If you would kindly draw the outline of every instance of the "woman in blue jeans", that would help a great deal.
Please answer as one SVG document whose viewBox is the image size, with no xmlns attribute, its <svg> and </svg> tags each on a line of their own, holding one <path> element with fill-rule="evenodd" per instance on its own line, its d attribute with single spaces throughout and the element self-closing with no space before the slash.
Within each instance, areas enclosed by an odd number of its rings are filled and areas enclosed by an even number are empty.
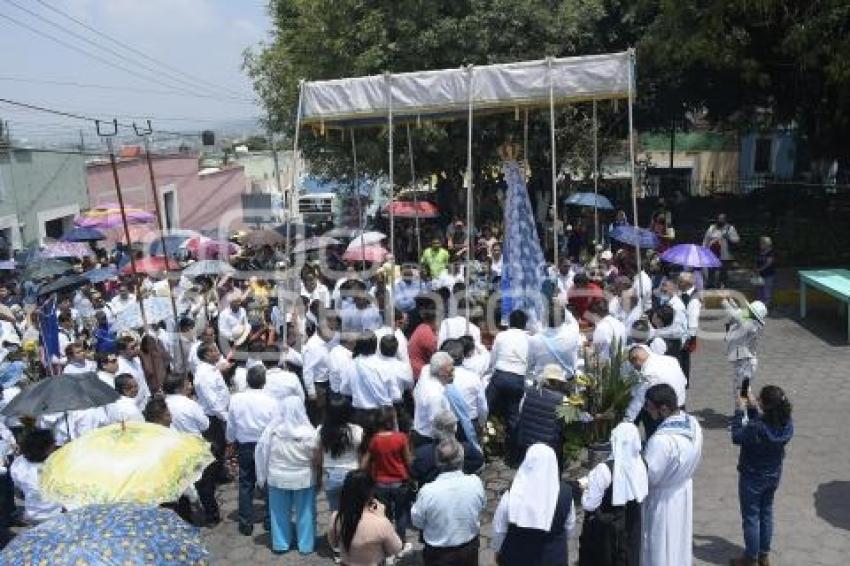
<svg viewBox="0 0 850 566">
<path fill-rule="evenodd" d="M 791 404 L 783 390 L 777 386 L 767 385 L 761 391 L 757 400 L 751 393 L 739 399 L 739 406 L 734 415 L 731 431 L 733 443 L 741 447 L 738 466 L 739 476 L 739 496 L 745 545 L 744 555 L 729 562 L 734 566 L 769 566 L 769 556 L 773 527 L 773 499 L 780 479 L 786 445 L 793 435 L 792 410 Z"/>
</svg>

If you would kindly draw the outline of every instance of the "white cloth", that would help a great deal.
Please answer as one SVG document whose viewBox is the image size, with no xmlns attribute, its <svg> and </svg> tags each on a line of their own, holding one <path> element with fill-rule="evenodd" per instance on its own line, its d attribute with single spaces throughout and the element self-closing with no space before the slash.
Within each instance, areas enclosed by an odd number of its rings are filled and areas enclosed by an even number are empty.
<svg viewBox="0 0 850 566">
<path fill-rule="evenodd" d="M 63 374 L 80 374 L 93 373 L 97 371 L 97 367 L 96 363 L 90 360 L 84 360 L 80 364 L 70 363 L 72 362 L 67 363 L 63 369 Z"/>
<path fill-rule="evenodd" d="M 692 566 L 692 526 L 693 516 L 692 493 L 692 478 L 700 462 L 703 436 L 696 419 L 681 412 L 665 420 L 647 443 L 644 453 L 648 476 L 649 492 L 642 505 L 642 525 L 641 566 Z"/>
<path fill-rule="evenodd" d="M 165 401 L 168 407 L 171 418 L 171 423 L 170 428 L 177 431 L 202 436 L 209 426 L 209 420 L 200 404 L 184 395 L 176 394 L 170 394 L 165 396 Z"/>
<path fill-rule="evenodd" d="M 465 335 L 470 335 L 473 339 L 476 345 L 481 345 L 481 332 L 479 327 L 471 322 L 468 322 L 465 316 L 461 314 L 443 319 L 438 330 L 438 337 L 437 342 L 439 347 L 447 340 L 457 339 Z M 466 312 L 462 308 L 460 312 Z"/>
<path fill-rule="evenodd" d="M 644 311 L 649 310 L 652 304 L 652 294 L 653 290 L 652 285 L 652 280 L 646 272 L 642 270 L 639 275 L 635 276 L 631 289 L 633 290 L 634 296 L 639 298 Z"/>
<path fill-rule="evenodd" d="M 218 322 L 219 336 L 226 340 L 232 341 L 240 336 L 234 336 L 235 331 L 238 327 L 242 327 L 242 332 L 248 324 L 247 314 L 244 308 L 241 306 L 235 314 L 230 307 L 224 309 L 219 313 Z"/>
<path fill-rule="evenodd" d="M 653 335 L 669 340 L 683 343 L 687 340 L 688 334 L 688 317 L 687 310 L 684 304 L 678 296 L 672 296 L 667 304 L 674 310 L 674 319 L 671 324 L 665 327 L 656 329 L 653 333 Z"/>
<path fill-rule="evenodd" d="M 309 338 L 305 344 L 302 352 L 303 360 L 303 371 L 302 375 L 307 392 L 309 396 L 316 396 L 316 383 L 324 383 L 328 381 L 328 357 L 329 349 L 328 342 L 323 339 L 317 332 Z"/>
<path fill-rule="evenodd" d="M 119 355 L 118 358 L 118 366 L 117 375 L 126 373 L 132 375 L 137 384 L 138 390 L 135 400 L 137 408 L 141 411 L 144 409 L 151 396 L 150 390 L 148 386 L 140 360 L 138 355 L 131 360 Z"/>
<path fill-rule="evenodd" d="M 10 467 L 10 477 L 18 489 L 24 494 L 24 518 L 29 521 L 38 522 L 60 515 L 62 511 L 62 505 L 48 502 L 43 499 L 39 481 L 43 463 L 32 463 L 23 456 L 18 456 Z"/>
<path fill-rule="evenodd" d="M 377 355 L 355 357 L 350 365 L 342 371 L 341 393 L 352 397 L 352 407 L 359 409 L 374 409 L 391 405 L 401 399 L 401 391 L 398 377 L 390 372 L 393 367 L 378 359 Z M 399 364 L 396 360 L 392 360 Z"/>
<path fill-rule="evenodd" d="M 612 505 L 621 506 L 630 501 L 642 502 L 648 491 L 647 475 L 646 468 L 641 456 L 641 441 L 640 434 L 636 426 L 630 423 L 621 423 L 611 432 L 612 457 L 614 462 L 613 469 Z"/>
<path fill-rule="evenodd" d="M 509 491 L 508 506 L 508 514 L 509 522 L 519 527 L 545 531 L 550 529 L 558 499 L 560 488 L 559 473 L 556 455 L 550 447 L 538 442 L 529 448 L 514 478 Z"/>
<path fill-rule="evenodd" d="M 498 504 L 492 520 L 492 530 L 491 547 L 495 552 L 499 552 L 506 537 L 510 526 L 509 513 L 510 492 L 504 492 Z M 575 528 L 576 518 L 575 507 L 572 499 L 569 504 L 570 508 L 563 526 L 568 539 L 572 537 Z"/>
<path fill-rule="evenodd" d="M 523 330 L 511 328 L 500 332 L 495 337 L 491 350 L 491 369 L 522 375 L 526 375 L 528 367 L 528 334 Z"/>
<path fill-rule="evenodd" d="M 115 374 L 113 374 L 103 370 L 97 370 L 97 376 L 100 380 L 114 389 L 115 385 Z"/>
<path fill-rule="evenodd" d="M 671 356 L 655 354 L 647 348 L 649 354 L 640 371 L 641 381 L 632 388 L 632 397 L 625 414 L 625 421 L 633 422 L 643 406 L 646 392 L 651 386 L 661 383 L 665 383 L 669 385 L 675 390 L 679 407 L 685 406 L 686 400 L 686 387 L 687 381 L 677 359 Z"/>
<path fill-rule="evenodd" d="M 122 397 L 105 407 L 107 417 L 110 425 L 112 424 L 124 421 L 129 422 L 144 422 L 144 417 L 137 404 L 133 398 Z"/>
<path fill-rule="evenodd" d="M 229 404 L 226 431 L 226 442 L 251 443 L 257 442 L 265 429 L 278 414 L 281 403 L 262 390 L 249 389 L 243 392 L 237 393 L 232 396 Z"/>
<path fill-rule="evenodd" d="M 263 389 L 264 392 L 281 404 L 285 398 L 292 396 L 297 398 L 304 402 L 305 397 L 303 388 L 297 375 L 287 370 L 280 368 L 269 368 L 266 372 L 266 383 Z"/>
<path fill-rule="evenodd" d="M 206 362 L 200 362 L 197 367 L 197 371 L 194 378 L 194 384 L 197 400 L 203 409 L 206 415 L 217 417 L 223 421 L 227 419 L 227 413 L 230 397 L 230 393 L 221 372 L 214 366 Z"/>
<path fill-rule="evenodd" d="M 472 371 L 481 378 L 483 379 L 489 368 L 490 364 L 490 353 L 486 348 L 482 346 L 471 355 L 463 360 L 462 368 L 463 367 Z"/>
<path fill-rule="evenodd" d="M 303 402 L 293 397 L 289 397 L 282 402 L 280 415 L 264 430 L 255 449 L 255 462 L 257 485 L 262 486 L 267 485 L 282 489 L 296 490 L 311 487 L 315 482 L 312 463 L 314 450 L 317 443 L 316 431 L 310 423 Z"/>
</svg>

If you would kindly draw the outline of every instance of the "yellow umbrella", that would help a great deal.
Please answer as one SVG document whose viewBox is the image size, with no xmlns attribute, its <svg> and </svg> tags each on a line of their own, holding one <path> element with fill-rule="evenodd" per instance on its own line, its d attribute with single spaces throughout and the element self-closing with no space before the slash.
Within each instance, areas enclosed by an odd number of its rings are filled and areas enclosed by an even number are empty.
<svg viewBox="0 0 850 566">
<path fill-rule="evenodd" d="M 194 435 L 178 432 L 156 424 L 132 422 L 109 425 L 85 434 L 54 452 L 45 462 L 40 479 L 40 485 L 45 499 L 73 508 L 91 504 L 125 502 L 153 504 L 177 500 L 213 460 L 209 444 L 201 438 Z"/>
</svg>

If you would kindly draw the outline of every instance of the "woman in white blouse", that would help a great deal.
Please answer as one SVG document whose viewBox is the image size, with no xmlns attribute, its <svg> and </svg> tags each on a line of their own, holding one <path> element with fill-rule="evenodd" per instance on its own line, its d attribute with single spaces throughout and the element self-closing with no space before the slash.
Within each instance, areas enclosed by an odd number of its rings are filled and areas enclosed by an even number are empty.
<svg viewBox="0 0 850 566">
<path fill-rule="evenodd" d="M 52 432 L 48 430 L 34 429 L 24 433 L 20 443 L 21 455 L 16 458 L 9 468 L 9 473 L 16 487 L 23 493 L 25 506 L 24 517 L 27 522 L 38 523 L 58 515 L 64 511 L 61 505 L 47 502 L 42 497 L 39 481 L 44 461 L 56 448 Z"/>
<path fill-rule="evenodd" d="M 268 500 L 270 519 L 272 550 L 277 553 L 285 552 L 296 546 L 301 554 L 313 553 L 314 547 L 316 516 L 316 500 L 317 476 L 314 455 L 317 443 L 316 429 L 309 422 L 303 402 L 298 397 L 287 397 L 281 402 L 281 415 L 268 426 L 257 444 L 255 451 L 255 461 L 258 486 L 268 485 Z M 290 518 L 294 510 L 295 516 L 296 540 L 292 536 Z"/>
</svg>

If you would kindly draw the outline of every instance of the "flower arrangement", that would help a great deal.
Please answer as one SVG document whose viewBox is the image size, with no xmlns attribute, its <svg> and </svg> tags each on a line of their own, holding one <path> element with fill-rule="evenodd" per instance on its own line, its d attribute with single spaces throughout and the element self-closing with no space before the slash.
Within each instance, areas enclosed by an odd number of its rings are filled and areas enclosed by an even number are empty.
<svg viewBox="0 0 850 566">
<path fill-rule="evenodd" d="M 623 348 L 616 342 L 612 345 L 608 360 L 603 360 L 593 353 L 585 355 L 584 373 L 577 373 L 571 384 L 571 388 L 563 403 L 558 409 L 557 414 L 566 426 L 565 452 L 569 455 L 574 455 L 580 449 L 607 442 L 615 425 L 622 420 L 631 397 L 631 390 L 637 382 L 637 376 L 627 368 Z"/>
</svg>

